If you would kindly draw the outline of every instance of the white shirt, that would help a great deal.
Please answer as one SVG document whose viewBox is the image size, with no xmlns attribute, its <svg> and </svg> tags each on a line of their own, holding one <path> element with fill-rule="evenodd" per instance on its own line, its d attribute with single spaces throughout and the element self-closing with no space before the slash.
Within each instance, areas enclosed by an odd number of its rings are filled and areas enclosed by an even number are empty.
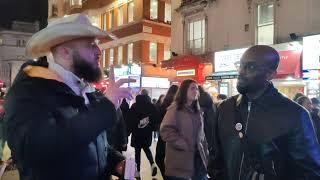
<svg viewBox="0 0 320 180">
<path fill-rule="evenodd" d="M 56 63 L 52 60 L 48 60 L 49 64 L 49 66 L 48 68 L 58 74 L 65 84 L 69 86 L 78 96 L 82 96 L 85 100 L 85 104 L 89 104 L 90 103 L 86 94 L 87 93 L 91 93 L 95 91 L 95 88 L 94 88 L 87 82 L 81 79 L 73 73 L 72 72 L 65 69 L 60 65 Z"/>
</svg>

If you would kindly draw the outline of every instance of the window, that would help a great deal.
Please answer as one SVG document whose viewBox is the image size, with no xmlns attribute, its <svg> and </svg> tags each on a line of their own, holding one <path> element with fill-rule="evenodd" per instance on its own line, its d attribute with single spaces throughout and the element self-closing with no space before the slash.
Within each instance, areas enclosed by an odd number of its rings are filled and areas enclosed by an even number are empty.
<svg viewBox="0 0 320 180">
<path fill-rule="evenodd" d="M 205 27 L 206 27 L 204 18 L 203 20 L 198 20 L 188 23 L 188 34 L 187 41 L 188 39 L 187 46 L 188 50 L 194 54 L 199 54 L 204 53 L 205 49 Z"/>
<path fill-rule="evenodd" d="M 118 49 L 118 65 L 122 65 L 123 63 L 123 46 L 119 46 Z"/>
<path fill-rule="evenodd" d="M 274 43 L 274 5 L 272 4 L 261 4 L 263 5 L 258 5 L 257 33 L 257 44 L 269 45 Z"/>
<path fill-rule="evenodd" d="M 128 22 L 132 22 L 134 17 L 134 2 L 130 2 L 128 5 Z"/>
<path fill-rule="evenodd" d="M 164 60 L 169 60 L 171 57 L 170 45 L 165 44 L 164 47 Z"/>
<path fill-rule="evenodd" d="M 73 6 L 81 6 L 82 4 L 82 0 L 70 0 L 70 5 Z"/>
<path fill-rule="evenodd" d="M 109 13 L 109 25 L 110 29 L 113 28 L 114 22 L 114 10 L 111 10 Z"/>
<path fill-rule="evenodd" d="M 150 19 L 154 20 L 158 19 L 158 0 L 150 0 Z"/>
<path fill-rule="evenodd" d="M 131 44 L 128 44 L 128 64 L 132 64 L 133 62 L 133 43 L 129 43 Z"/>
<path fill-rule="evenodd" d="M 106 66 L 106 50 L 103 50 L 102 53 L 103 57 L 102 55 L 102 62 L 101 65 L 102 63 L 102 68 L 105 68 Z"/>
<path fill-rule="evenodd" d="M 119 6 L 118 15 L 118 26 L 119 26 L 123 25 L 124 17 L 124 9 L 122 5 L 120 8 Z"/>
<path fill-rule="evenodd" d="M 110 55 L 109 53 L 110 56 L 109 61 L 109 65 L 113 65 L 114 63 L 114 49 L 112 48 L 110 48 Z"/>
<path fill-rule="evenodd" d="M 58 10 L 57 5 L 53 4 L 51 7 L 51 16 L 54 17 L 58 16 Z"/>
<path fill-rule="evenodd" d="M 171 4 L 167 3 L 165 3 L 165 20 L 164 18 L 165 23 L 171 23 Z"/>
<path fill-rule="evenodd" d="M 4 44 L 4 40 L 0 38 L 0 45 L 3 45 Z"/>
<path fill-rule="evenodd" d="M 104 23 L 103 30 L 105 30 L 106 32 L 108 25 L 108 21 L 107 16 L 108 18 L 107 13 L 104 13 L 103 16 L 103 20 L 104 18 L 103 23 Z"/>
<path fill-rule="evenodd" d="M 155 63 L 157 63 L 157 43 L 150 43 L 149 52 L 149 56 L 150 62 Z"/>
<path fill-rule="evenodd" d="M 16 40 L 16 46 L 19 47 L 24 47 L 25 45 L 25 41 L 23 40 Z"/>
</svg>

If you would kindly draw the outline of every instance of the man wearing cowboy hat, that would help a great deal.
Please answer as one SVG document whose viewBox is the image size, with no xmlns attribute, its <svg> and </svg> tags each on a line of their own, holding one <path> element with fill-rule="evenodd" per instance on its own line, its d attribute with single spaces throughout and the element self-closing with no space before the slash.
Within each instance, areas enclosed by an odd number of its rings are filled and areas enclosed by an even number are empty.
<svg viewBox="0 0 320 180">
<path fill-rule="evenodd" d="M 13 158 L 17 165 L 22 180 L 32 179 L 43 180 L 99 180 L 106 179 L 112 173 L 119 176 L 123 174 L 124 158 L 110 148 L 106 140 L 106 131 L 112 126 L 116 116 L 116 110 L 119 106 L 119 100 L 123 98 L 132 98 L 129 89 L 118 88 L 129 80 L 122 80 L 118 82 L 111 81 L 110 86 L 105 94 L 96 92 L 88 83 L 100 81 L 101 73 L 99 66 L 100 50 L 95 42 L 95 38 L 108 37 L 115 37 L 93 26 L 85 15 L 75 14 L 58 20 L 50 24 L 44 29 L 32 36 L 27 45 L 26 50 L 27 54 L 33 58 L 47 56 L 48 62 L 44 60 L 32 61 L 23 65 L 8 93 L 5 104 L 6 117 L 5 118 L 8 142 Z"/>
</svg>

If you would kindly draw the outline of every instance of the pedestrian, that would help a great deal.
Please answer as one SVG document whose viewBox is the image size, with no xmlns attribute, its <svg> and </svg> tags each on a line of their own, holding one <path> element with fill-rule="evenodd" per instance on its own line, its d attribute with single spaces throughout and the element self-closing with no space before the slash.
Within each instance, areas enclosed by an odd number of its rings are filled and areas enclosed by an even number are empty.
<svg viewBox="0 0 320 180">
<path fill-rule="evenodd" d="M 167 92 L 167 93 L 164 98 L 163 101 L 160 106 L 159 110 L 160 114 L 160 118 L 157 126 L 159 129 L 160 131 L 160 125 L 166 113 L 167 109 L 172 103 L 174 100 L 174 98 L 179 87 L 176 85 L 171 85 Z M 155 159 L 158 166 L 161 172 L 161 174 L 164 180 L 166 180 L 165 171 L 165 165 L 164 161 L 165 157 L 165 151 L 166 143 L 162 140 L 161 136 L 159 136 L 156 148 L 156 152 Z"/>
<path fill-rule="evenodd" d="M 312 122 L 314 127 L 314 129 L 316 133 L 318 141 L 319 141 L 320 137 L 320 118 L 318 114 L 318 109 L 314 107 L 314 106 L 311 100 L 306 96 L 301 96 L 296 100 L 298 104 L 304 107 L 309 113 L 311 117 Z M 316 101 L 314 100 L 313 100 L 314 102 Z"/>
<path fill-rule="evenodd" d="M 102 78 L 99 63 L 101 53 L 95 39 L 100 37 L 107 38 L 112 36 L 92 25 L 88 17 L 82 14 L 75 14 L 59 19 L 51 23 L 45 28 L 33 35 L 27 44 L 26 49 L 27 55 L 33 58 L 44 56 L 47 58 L 41 58 L 36 61 L 32 60 L 23 65 L 7 94 L 5 104 L 5 122 L 8 144 L 12 152 L 12 156 L 18 167 L 20 179 L 25 180 L 33 179 L 46 180 L 103 180 L 111 175 L 122 176 L 124 171 L 124 157 L 108 145 L 106 131 L 111 128 L 116 120 L 116 110 L 119 106 L 119 100 L 123 98 L 132 98 L 129 89 L 118 88 L 125 82 L 130 82 L 130 80 L 121 80 L 114 83 L 114 73 L 111 67 L 110 86 L 104 94 L 97 92 L 89 83 L 98 81 Z"/>
<path fill-rule="evenodd" d="M 166 143 L 165 172 L 166 177 L 167 175 L 167 180 L 187 180 L 191 178 L 193 180 L 207 180 L 207 171 L 208 149 L 204 132 L 202 115 L 200 109 L 198 100 L 199 94 L 197 83 L 193 80 L 184 80 L 179 88 L 174 102 L 168 109 L 160 127 L 160 134 L 162 138 Z"/>
<path fill-rule="evenodd" d="M 220 104 L 223 100 L 227 99 L 227 95 L 223 94 L 218 94 L 217 97 L 217 104 Z"/>
<path fill-rule="evenodd" d="M 299 93 L 296 93 L 292 100 L 296 102 L 297 99 L 302 96 L 306 96 L 301 92 L 297 92 Z"/>
<path fill-rule="evenodd" d="M 199 104 L 203 115 L 204 127 L 205 136 L 208 143 L 209 157 L 209 159 L 213 159 L 214 157 L 213 137 L 214 135 L 214 125 L 213 127 L 216 118 L 216 114 L 217 108 L 208 92 L 205 92 L 205 91 L 202 86 L 199 86 Z M 210 164 L 208 166 L 208 173 L 210 177 L 212 177 L 214 172 L 213 171 L 213 166 L 214 165 Z"/>
<path fill-rule="evenodd" d="M 158 120 L 159 116 L 157 111 L 155 107 L 150 100 L 149 96 L 145 94 L 145 95 L 136 95 L 136 101 L 131 107 L 129 113 L 130 132 L 132 132 L 131 139 L 131 146 L 135 148 L 135 159 L 137 166 L 137 171 L 135 177 L 140 178 L 141 154 L 141 149 L 143 149 L 149 161 L 151 168 L 151 173 L 153 177 L 157 174 L 157 170 L 150 147 L 152 142 L 152 133 L 155 128 L 155 124 Z"/>
<path fill-rule="evenodd" d="M 163 94 L 161 94 L 155 104 L 155 106 L 157 110 L 159 115 L 160 115 L 160 111 L 161 105 L 163 101 L 165 95 Z M 153 138 L 154 142 L 158 141 L 159 136 L 159 132 L 160 124 L 159 122 L 156 122 L 155 131 L 153 133 Z M 158 120 L 161 121 L 159 116 Z"/>
<path fill-rule="evenodd" d="M 218 120 L 215 130 L 217 139 L 214 143 L 216 157 L 214 162 L 217 175 L 216 179 L 227 180 L 250 180 L 255 179 L 278 180 L 315 180 L 320 179 L 320 149 L 308 112 L 303 108 L 289 99 L 283 96 L 273 85 L 271 81 L 275 74 L 280 60 L 278 52 L 271 47 L 263 45 L 256 45 L 248 49 L 241 58 L 238 68 L 239 76 L 238 75 L 237 89 L 240 94 L 232 97 L 222 102 L 218 108 Z"/>
</svg>

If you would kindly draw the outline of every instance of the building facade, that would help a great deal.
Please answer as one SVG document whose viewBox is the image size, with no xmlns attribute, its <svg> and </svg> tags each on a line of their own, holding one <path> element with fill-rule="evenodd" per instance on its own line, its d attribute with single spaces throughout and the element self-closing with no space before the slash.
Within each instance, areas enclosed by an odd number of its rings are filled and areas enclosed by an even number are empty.
<svg viewBox="0 0 320 180">
<path fill-rule="evenodd" d="M 235 94 L 235 81 L 225 80 L 223 78 L 232 79 L 236 76 L 234 67 L 221 67 L 231 65 L 242 55 L 244 49 L 256 44 L 272 45 L 278 50 L 284 62 L 280 62 L 282 73 L 274 83 L 279 89 L 290 97 L 297 92 L 301 91 L 305 91 L 306 83 L 302 80 L 302 76 L 298 76 L 295 70 L 299 69 L 301 74 L 301 67 L 300 60 L 302 60 L 301 52 L 302 48 L 302 37 L 318 34 L 320 33 L 320 1 L 316 0 L 236 0 L 178 0 L 172 2 L 172 41 L 171 46 L 172 51 L 178 54 L 195 54 L 214 53 L 212 60 L 214 74 L 220 72 L 219 78 L 214 77 L 210 84 L 215 84 L 212 88 L 216 93 L 224 92 L 230 95 Z M 296 67 L 292 67 L 290 70 L 285 68 L 294 63 L 298 63 Z M 300 50 L 300 54 L 295 53 Z M 290 82 L 286 81 L 290 78 Z M 304 62 L 308 59 L 303 59 Z"/>
<path fill-rule="evenodd" d="M 99 45 L 102 51 L 101 64 L 102 69 L 107 69 L 111 64 L 118 68 L 125 66 L 130 66 L 137 63 L 141 68 L 141 77 L 169 78 L 175 72 L 161 69 L 161 62 L 170 58 L 171 54 L 170 48 L 171 44 L 171 0 L 81 0 L 49 0 L 49 21 L 53 20 L 57 17 L 61 17 L 65 15 L 76 13 L 86 13 L 91 19 L 93 24 L 105 31 L 109 31 L 115 35 L 118 39 L 117 40 L 101 39 Z M 143 87 L 144 82 L 140 82 L 140 88 Z M 150 90 L 157 89 L 157 87 L 150 87 Z M 155 94 L 160 94 L 160 92 L 156 92 Z M 157 79 L 152 80 L 157 82 Z"/>
<path fill-rule="evenodd" d="M 21 66 L 27 59 L 25 55 L 25 47 L 27 42 L 35 32 L 39 31 L 39 23 L 30 23 L 14 21 L 10 29 L 0 29 L 0 80 L 5 82 L 6 86 L 10 87 L 13 81 Z"/>
</svg>

